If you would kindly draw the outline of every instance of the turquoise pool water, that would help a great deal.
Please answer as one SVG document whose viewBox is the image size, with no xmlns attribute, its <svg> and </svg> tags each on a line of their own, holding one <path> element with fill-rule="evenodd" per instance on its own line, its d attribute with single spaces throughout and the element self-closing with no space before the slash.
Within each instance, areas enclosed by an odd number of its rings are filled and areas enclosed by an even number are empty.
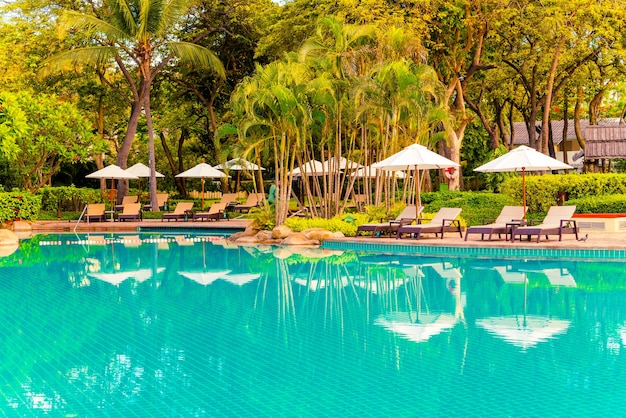
<svg viewBox="0 0 626 418">
<path fill-rule="evenodd" d="M 626 416 L 626 270 L 623 262 L 548 258 L 506 258 L 447 255 L 443 257 L 328 250 L 300 250 L 298 254 L 277 247 L 233 247 L 217 237 L 171 235 L 109 236 L 40 235 L 23 242 L 16 253 L 0 258 L 0 416 L 149 417 L 255 417 L 266 416 L 467 417 Z"/>
</svg>

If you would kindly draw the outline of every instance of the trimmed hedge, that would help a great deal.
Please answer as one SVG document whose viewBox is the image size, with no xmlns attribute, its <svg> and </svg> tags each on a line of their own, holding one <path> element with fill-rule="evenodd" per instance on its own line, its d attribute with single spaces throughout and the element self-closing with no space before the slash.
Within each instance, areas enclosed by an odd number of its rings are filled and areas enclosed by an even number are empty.
<svg viewBox="0 0 626 418">
<path fill-rule="evenodd" d="M 519 204 L 510 196 L 503 194 L 498 194 L 491 192 L 471 192 L 449 191 L 444 191 L 440 192 L 431 192 L 422 194 L 422 202 L 424 205 L 424 213 L 433 214 L 443 207 L 459 207 L 463 209 L 460 216 L 462 220 L 462 224 L 469 225 L 474 225 L 481 224 L 484 219 L 495 219 L 500 213 L 503 206 Z"/>
<path fill-rule="evenodd" d="M 69 186 L 55 187 L 47 186 L 43 187 L 36 192 L 41 196 L 41 204 L 42 210 L 49 211 L 82 211 L 85 205 L 89 203 L 98 203 L 102 202 L 102 194 L 99 189 L 85 188 L 78 188 L 73 185 Z"/>
<path fill-rule="evenodd" d="M 574 204 L 570 201 L 585 198 L 595 199 L 599 196 L 610 195 L 617 195 L 626 193 L 626 174 L 571 174 L 557 175 L 553 174 L 541 175 L 526 174 L 526 198 L 529 212 L 547 212 L 550 206 L 556 205 L 559 192 L 566 192 L 568 204 Z M 522 204 L 522 176 L 508 177 L 502 184 L 501 192 L 513 197 L 518 204 Z M 601 210 L 597 212 L 605 212 Z"/>
<path fill-rule="evenodd" d="M 601 196 L 585 197 L 577 199 L 571 199 L 567 201 L 567 205 L 576 205 L 576 213 L 626 213 L 626 195 L 618 194 L 620 195 L 611 195 Z"/>
</svg>

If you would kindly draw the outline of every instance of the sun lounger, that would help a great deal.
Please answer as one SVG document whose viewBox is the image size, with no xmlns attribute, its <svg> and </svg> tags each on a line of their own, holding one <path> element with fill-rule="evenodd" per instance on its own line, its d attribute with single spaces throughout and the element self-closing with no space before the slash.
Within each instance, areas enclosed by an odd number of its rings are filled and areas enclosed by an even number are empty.
<svg viewBox="0 0 626 418">
<path fill-rule="evenodd" d="M 263 199 L 263 193 L 250 193 L 247 198 L 246 202 L 242 204 L 235 205 L 233 208 L 234 211 L 239 212 L 247 212 L 251 209 L 255 207 L 259 206 Z"/>
<path fill-rule="evenodd" d="M 116 211 L 120 211 L 123 210 L 124 205 L 136 203 L 138 202 L 138 196 L 136 195 L 126 195 L 128 196 L 124 196 L 120 205 L 116 205 L 115 208 Z"/>
<path fill-rule="evenodd" d="M 173 212 L 169 213 L 164 213 L 162 216 L 162 221 L 166 219 L 169 221 L 172 220 L 185 220 L 192 216 L 193 202 L 178 202 Z"/>
<path fill-rule="evenodd" d="M 212 204 L 208 212 L 194 212 L 192 216 L 194 221 L 199 220 L 205 220 L 209 221 L 212 220 L 217 221 L 221 219 L 225 219 L 225 212 L 227 204 L 222 202 Z"/>
<path fill-rule="evenodd" d="M 551 206 L 541 224 L 535 225 L 521 226 L 513 230 L 512 235 L 512 242 L 517 237 L 527 236 L 529 240 L 531 236 L 537 235 L 537 242 L 539 242 L 541 235 L 545 235 L 547 240 L 549 235 L 558 235 L 561 242 L 563 234 L 574 234 L 578 241 L 578 228 L 576 222 L 572 218 L 576 210 L 576 206 Z"/>
<path fill-rule="evenodd" d="M 408 225 L 400 226 L 397 230 L 397 238 L 402 238 L 404 234 L 413 235 L 414 239 L 419 239 L 422 233 L 434 233 L 437 237 L 440 233 L 443 240 L 444 232 L 459 232 L 459 234 L 462 238 L 462 234 L 460 222 L 457 218 L 463 209 L 459 208 L 441 208 L 435 215 L 429 223 L 423 223 L 424 219 L 418 218 L 418 225 Z"/>
<path fill-rule="evenodd" d="M 165 210 L 168 202 L 169 194 L 167 193 L 157 193 L 157 204 L 159 209 L 161 210 Z M 145 205 L 144 206 L 144 210 L 151 210 L 151 205 L 149 202 Z"/>
<path fill-rule="evenodd" d="M 142 217 L 141 204 L 139 203 L 133 203 L 129 204 L 125 204 L 123 207 L 122 212 L 117 215 L 118 221 L 141 221 Z"/>
<path fill-rule="evenodd" d="M 98 221 L 103 222 L 101 221 L 106 221 L 106 211 L 105 204 L 100 203 L 96 204 L 88 204 L 87 209 L 85 215 L 85 219 L 89 222 Z"/>
<path fill-rule="evenodd" d="M 490 242 L 494 233 L 501 237 L 501 234 L 508 234 L 515 224 L 519 225 L 522 221 L 525 215 L 523 206 L 504 206 L 499 215 L 493 222 L 483 221 L 483 225 L 479 225 L 468 227 L 465 233 L 465 241 L 467 241 L 468 236 L 471 234 L 481 234 L 481 240 L 484 240 L 486 234 Z"/>
<path fill-rule="evenodd" d="M 416 221 L 416 212 L 418 216 L 422 211 L 424 207 L 420 207 L 419 211 L 416 211 L 416 206 L 412 205 L 408 205 L 395 219 L 386 222 L 363 224 L 357 227 L 356 235 L 358 236 L 360 232 L 371 232 L 373 236 L 380 236 L 386 234 L 390 235 L 397 232 L 398 228 L 403 225 L 407 225 Z"/>
</svg>

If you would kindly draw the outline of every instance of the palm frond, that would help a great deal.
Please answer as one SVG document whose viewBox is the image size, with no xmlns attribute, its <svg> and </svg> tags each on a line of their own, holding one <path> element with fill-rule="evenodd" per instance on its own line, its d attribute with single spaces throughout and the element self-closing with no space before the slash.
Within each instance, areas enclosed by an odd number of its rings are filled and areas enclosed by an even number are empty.
<svg viewBox="0 0 626 418">
<path fill-rule="evenodd" d="M 114 58 L 116 49 L 113 47 L 87 47 L 83 48 L 79 48 L 59 53 L 43 61 L 41 69 L 39 71 L 40 76 L 45 77 L 50 75 L 88 66 L 101 66 Z"/>
<path fill-rule="evenodd" d="M 183 62 L 189 63 L 197 67 L 207 68 L 211 70 L 221 77 L 225 79 L 225 70 L 223 64 L 215 54 L 211 50 L 199 45 L 187 42 L 171 42 L 167 44 L 173 54 Z"/>
<path fill-rule="evenodd" d="M 128 34 L 122 29 L 110 23 L 96 17 L 72 11 L 66 11 L 61 17 L 59 21 L 59 29 L 63 34 L 70 30 L 85 32 L 89 35 L 92 34 L 102 34 L 108 39 L 114 41 L 128 38 Z"/>
<path fill-rule="evenodd" d="M 138 7 L 134 0 L 129 1 L 127 0 L 111 0 L 111 10 L 113 10 L 113 14 L 108 18 L 111 22 L 123 29 L 126 33 L 132 37 L 136 36 L 138 28 L 137 15 L 138 11 L 137 10 Z"/>
<path fill-rule="evenodd" d="M 194 0 L 161 0 L 163 3 L 161 7 L 161 12 L 160 27 L 158 28 L 156 33 L 162 33 L 168 30 L 174 25 L 179 22 L 182 16 L 189 11 L 189 9 L 197 2 Z"/>
</svg>

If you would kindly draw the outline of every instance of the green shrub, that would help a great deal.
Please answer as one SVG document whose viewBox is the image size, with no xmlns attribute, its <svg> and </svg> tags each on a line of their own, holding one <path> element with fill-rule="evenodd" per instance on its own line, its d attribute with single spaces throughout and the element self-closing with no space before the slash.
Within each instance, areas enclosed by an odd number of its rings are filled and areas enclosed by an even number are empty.
<svg viewBox="0 0 626 418">
<path fill-rule="evenodd" d="M 366 212 L 368 216 L 366 219 L 367 222 L 381 222 L 387 220 L 396 218 L 402 211 L 406 206 L 404 203 L 396 203 L 390 207 L 388 211 L 385 205 L 378 206 L 370 205 L 365 207 Z"/>
<path fill-rule="evenodd" d="M 267 208 L 263 206 L 256 207 L 249 210 L 248 216 L 253 220 L 254 227 L 263 230 L 271 230 L 275 227 L 276 219 L 275 211 L 271 208 Z"/>
<path fill-rule="evenodd" d="M 526 173 L 526 198 L 529 212 L 547 212 L 550 206 L 556 205 L 559 192 L 565 192 L 569 200 L 595 196 L 621 194 L 626 193 L 626 174 L 595 174 L 534 175 Z M 502 193 L 512 196 L 518 204 L 522 204 L 522 180 L 521 176 L 507 178 L 503 183 L 501 189 Z"/>
<path fill-rule="evenodd" d="M 471 192 L 449 191 L 443 191 L 441 192 L 432 192 L 423 194 L 422 201 L 425 206 L 424 211 L 425 214 L 433 214 L 443 207 L 461 207 L 463 210 L 460 216 L 462 224 L 471 225 L 481 224 L 484 219 L 495 219 L 499 214 L 503 206 L 519 204 L 514 199 L 507 195 L 488 192 Z"/>
<path fill-rule="evenodd" d="M 296 218 L 298 217 L 289 218 L 285 221 L 285 225 L 288 226 L 297 232 L 310 228 L 323 228 L 333 232 L 341 231 L 346 236 L 355 236 L 358 225 L 368 222 L 368 214 L 345 214 L 343 215 L 338 215 L 330 219 L 318 218 Z"/>
<path fill-rule="evenodd" d="M 78 188 L 73 185 L 69 186 L 55 187 L 47 186 L 43 187 L 37 191 L 37 195 L 41 196 L 41 204 L 42 210 L 49 211 L 81 211 L 87 203 L 98 203 L 102 202 L 102 195 L 99 189 L 85 188 Z"/>
<path fill-rule="evenodd" d="M 618 194 L 620 195 L 612 195 L 598 196 L 584 197 L 576 199 L 569 199 L 567 202 L 568 205 L 576 205 L 576 213 L 626 213 L 626 195 Z"/>
<path fill-rule="evenodd" d="M 41 197 L 32 194 L 28 192 L 6 192 L 4 193 L 0 193 L 0 223 L 4 223 L 9 221 L 22 220 L 36 220 L 41 207 Z"/>
</svg>

